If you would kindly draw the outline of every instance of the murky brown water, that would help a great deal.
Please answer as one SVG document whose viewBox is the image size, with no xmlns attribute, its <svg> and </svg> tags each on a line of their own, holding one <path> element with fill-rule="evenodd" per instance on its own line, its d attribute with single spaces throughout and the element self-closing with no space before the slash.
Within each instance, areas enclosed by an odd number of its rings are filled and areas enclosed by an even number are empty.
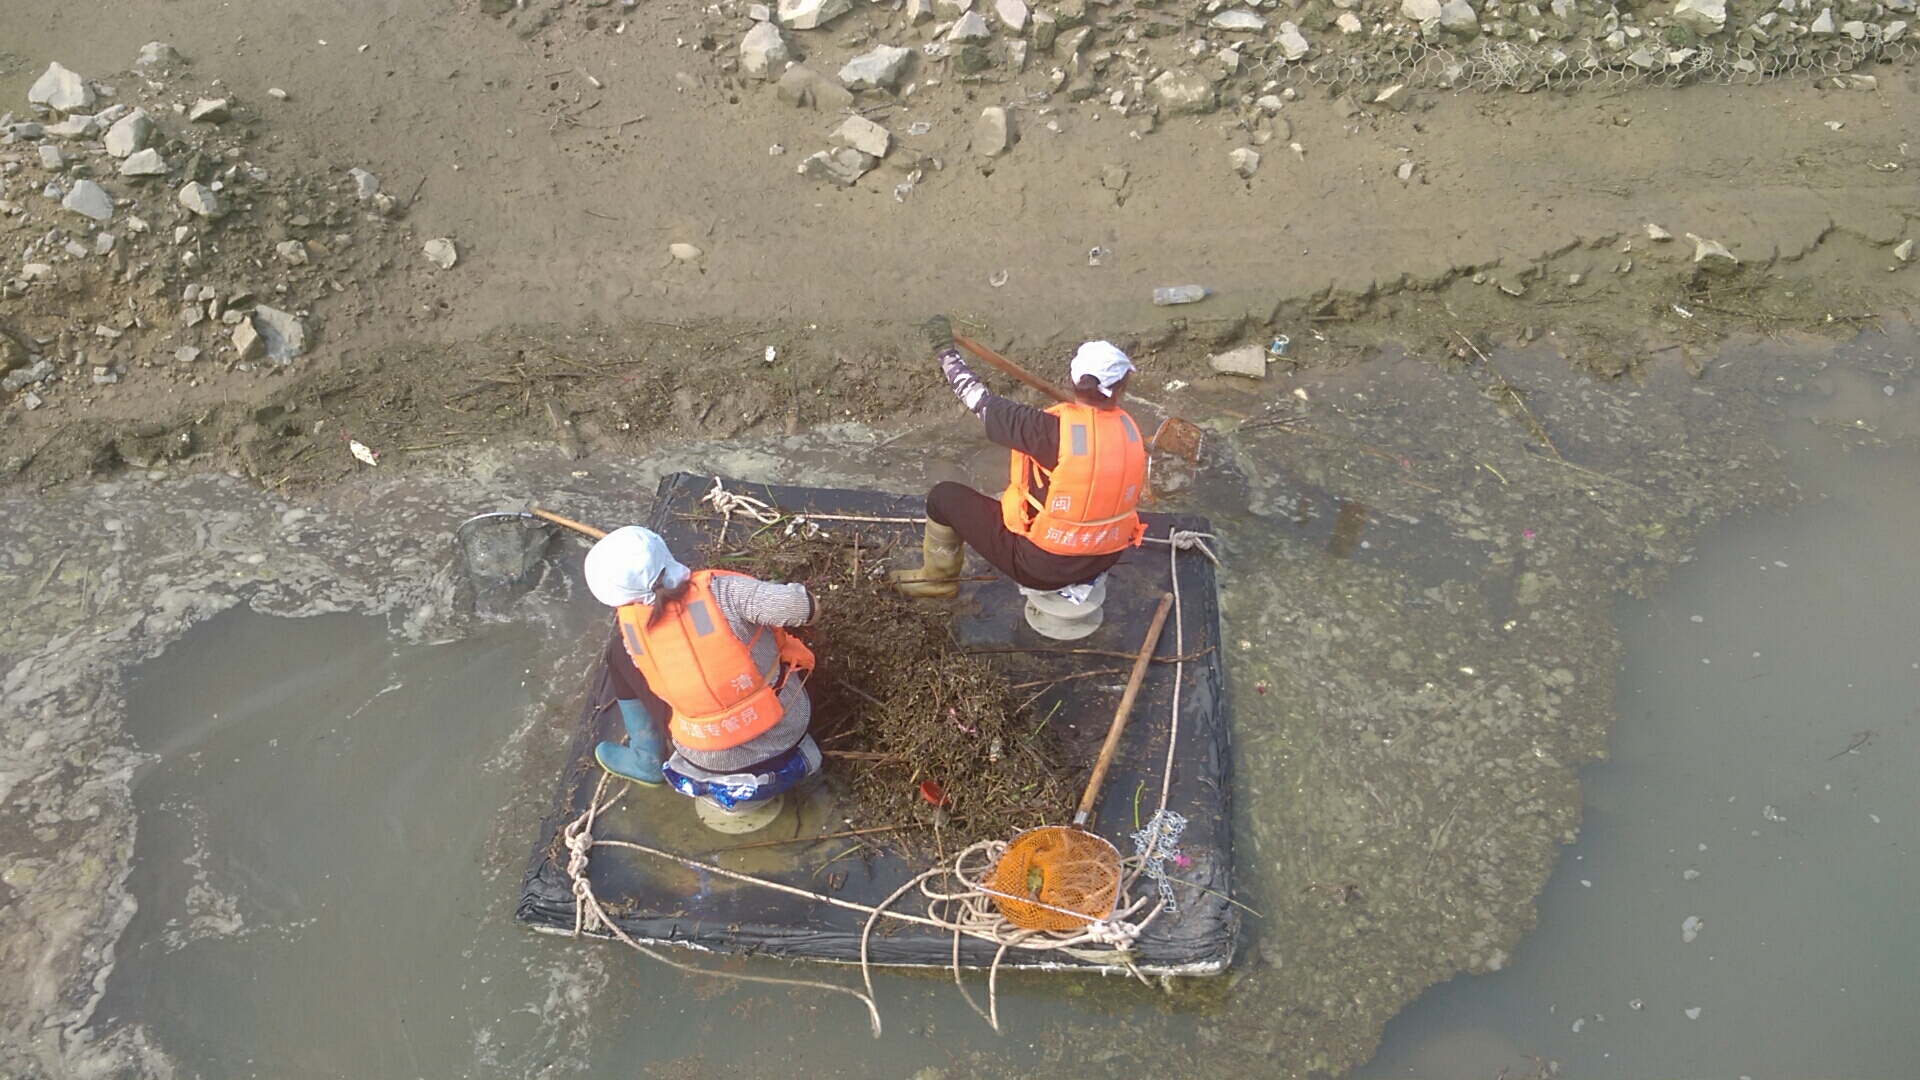
<svg viewBox="0 0 1920 1080">
<path fill-rule="evenodd" d="M 529 708 L 533 635 L 501 626 L 446 645 L 396 645 L 383 620 L 342 614 L 290 621 L 242 611 L 220 616 L 147 666 L 129 689 L 129 728 L 139 748 L 159 758 L 136 782 L 140 829 L 131 887 L 141 901 L 103 1012 L 150 1021 L 182 1064 L 205 1075 L 393 1075 L 436 1072 L 472 1058 L 482 1033 L 499 1029 L 488 991 L 506 905 L 485 870 L 482 857 L 499 808 L 513 796 L 516 777 L 497 759 Z"/>
<path fill-rule="evenodd" d="M 1920 616 L 1920 462 L 1912 453 L 1850 448 L 1803 421 L 1777 435 L 1808 503 L 1787 514 L 1760 514 L 1719 526 L 1659 596 L 1617 607 L 1626 652 L 1610 761 L 1583 771 L 1585 824 L 1540 898 L 1541 922 L 1506 970 L 1440 985 L 1389 1024 L 1381 1051 L 1362 1076 L 1475 1077 L 1528 1074 L 1534 1054 L 1572 1076 L 1912 1076 L 1920 1065 L 1920 1031 L 1910 1021 L 1920 990 L 1920 927 L 1912 913 L 1920 888 Z"/>
<path fill-rule="evenodd" d="M 1766 1072 L 1730 1056 L 1739 1042 L 1777 1031 L 1789 999 L 1810 1024 L 1855 1036 L 1912 993 L 1913 656 L 1896 612 L 1910 610 L 1915 516 L 1911 456 L 1889 466 L 1847 425 L 1910 405 L 1912 360 L 1883 378 L 1865 353 L 1843 365 L 1753 352 L 1711 389 L 1669 372 L 1640 390 L 1570 374 L 1550 353 L 1500 357 L 1577 468 L 1542 458 L 1523 427 L 1467 375 L 1391 360 L 1274 388 L 1283 423 L 1325 432 L 1318 439 L 1218 423 L 1215 463 L 1169 503 L 1214 516 L 1228 565 L 1222 602 L 1235 721 L 1239 896 L 1262 914 L 1246 923 L 1244 958 L 1228 978 L 1189 983 L 1170 996 L 1116 981 L 1059 977 L 1009 979 L 1000 1004 L 1011 1034 L 997 1039 L 962 1004 L 945 976 L 882 975 L 886 1037 L 876 1045 L 857 1006 L 663 971 L 610 945 L 533 935 L 509 920 L 531 829 L 550 796 L 564 725 L 548 712 L 576 692 L 573 663 L 554 660 L 581 639 L 592 611 L 534 626 L 478 626 L 459 641 L 407 643 L 383 622 L 355 616 L 282 620 L 230 612 L 170 647 L 131 683 L 127 729 L 151 761 L 136 778 L 137 844 L 130 889 L 140 902 L 96 1022 L 104 1031 L 136 1024 L 187 1074 L 242 1075 L 594 1073 L 702 1068 L 732 1073 L 903 1076 L 929 1066 L 959 1074 L 1254 1075 L 1364 1062 L 1380 1024 L 1436 977 L 1462 975 L 1408 1012 L 1370 1069 L 1382 1075 L 1531 1067 L 1528 1050 L 1581 1072 Z M 916 488 L 935 475 L 991 484 L 1000 467 L 944 432 L 880 447 L 854 431 L 770 446 L 695 446 L 627 471 L 693 468 L 777 481 Z M 1799 426 L 1832 442 L 1862 442 L 1781 463 L 1755 421 L 1810 401 L 1823 426 Z M 1803 492 L 1831 490 L 1789 515 L 1726 526 L 1665 584 L 1702 523 L 1751 503 L 1774 505 L 1790 474 Z M 1810 1040 L 1823 1072 L 1877 1073 L 1913 1050 L 1879 1039 Z M 1863 752 L 1804 762 L 1843 748 L 1849 734 L 1874 728 Z M 1800 995 L 1823 970 L 1834 984 L 1829 1000 Z M 1903 484 L 1909 498 L 1867 498 L 1872 485 Z M 1522 940 L 1544 880 L 1542 929 Z M 1581 774 L 1571 768 L 1611 745 L 1612 759 Z M 1682 919 L 1705 920 L 1696 941 L 1679 943 Z M 1614 606 L 1611 589 L 1657 590 Z"/>
</svg>

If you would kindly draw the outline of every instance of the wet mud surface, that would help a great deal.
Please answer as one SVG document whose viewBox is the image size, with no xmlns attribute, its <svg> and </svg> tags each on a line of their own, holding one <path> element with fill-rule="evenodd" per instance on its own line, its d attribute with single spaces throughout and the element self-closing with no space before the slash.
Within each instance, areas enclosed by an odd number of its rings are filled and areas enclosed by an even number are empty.
<svg viewBox="0 0 1920 1080">
<path fill-rule="evenodd" d="M 1070 1004 L 1038 1012 L 1030 1053 L 968 1048 L 960 1062 L 982 1074 L 1075 1065 L 1117 1075 L 1152 1066 L 1192 1074 L 1341 1072 L 1367 1059 L 1386 1019 L 1434 980 L 1503 966 L 1534 919 L 1532 899 L 1580 823 L 1576 767 L 1603 754 L 1619 647 L 1608 615 L 1611 596 L 1654 590 L 1705 525 L 1732 511 L 1794 500 L 1787 474 L 1761 436 L 1791 395 L 1825 391 L 1836 403 L 1818 421 L 1839 436 L 1905 447 L 1914 434 L 1893 421 L 1911 392 L 1913 345 L 1906 330 L 1838 349 L 1729 346 L 1697 378 L 1677 362 L 1645 372 L 1642 382 L 1600 383 L 1541 347 L 1446 365 L 1391 359 L 1279 380 L 1264 403 L 1205 388 L 1180 399 L 1183 413 L 1211 418 L 1210 456 L 1168 503 L 1207 507 L 1224 546 L 1223 607 L 1232 701 L 1242 900 L 1262 914 L 1247 920 L 1244 954 L 1231 975 L 1151 992 L 1107 982 L 1016 980 L 1012 992 Z M 911 488 L 952 475 L 990 484 L 1000 462 L 937 426 L 892 436 L 849 425 L 789 438 L 694 442 L 633 459 L 477 452 L 451 468 L 363 472 L 298 503 L 243 479 L 149 471 L 12 498 L 6 675 L 9 893 L 0 914 L 17 968 L 9 1069 L 53 1072 L 75 1064 L 156 1072 L 169 1059 L 166 1043 L 145 1025 L 99 1023 L 118 939 L 135 915 L 125 884 L 136 839 L 131 786 L 148 750 L 124 728 L 125 672 L 207 617 L 242 603 L 265 614 L 376 613 L 399 639 L 460 637 L 466 624 L 450 531 L 469 512 L 538 500 L 592 521 L 633 520 L 660 473 L 680 467 L 778 481 Z M 556 763 L 590 606 L 559 573 L 522 603 L 543 638 L 544 697 L 519 729 L 529 792 L 545 792 Z M 539 801 L 503 812 L 489 858 L 518 862 Z M 266 919 L 248 890 L 234 890 L 234 917 Z"/>
<path fill-rule="evenodd" d="M 0 77 L 22 87 L 55 58 L 115 92 L 98 106 L 152 110 L 171 171 L 159 179 L 124 178 L 99 142 L 69 139 L 50 169 L 30 137 L 0 146 L 0 247 L 22 267 L 0 302 L 1 356 L 12 373 L 49 365 L 0 408 L 0 476 L 38 488 L 178 460 L 299 488 L 335 482 L 354 467 L 349 439 L 398 464 L 504 439 L 622 453 L 672 438 L 784 433 L 833 421 L 889 424 L 945 406 L 906 327 L 943 308 L 977 337 L 1037 361 L 1090 336 L 1114 337 L 1167 378 L 1209 379 L 1208 353 L 1289 336 L 1289 365 L 1346 365 L 1386 345 L 1437 361 L 1475 342 L 1548 340 L 1576 367 L 1612 379 L 1673 358 L 1695 365 L 1728 333 L 1812 331 L 1837 339 L 1913 303 L 1911 173 L 1920 138 L 1910 43 L 1878 65 L 1871 91 L 1800 79 L 1669 92 L 1498 95 L 1422 89 L 1412 107 L 1368 101 L 1367 87 L 1314 78 L 1272 115 L 1250 100 L 1279 87 L 1249 52 L 1211 114 L 1161 117 L 1139 86 L 1173 42 L 1162 14 L 1141 9 L 1067 17 L 1109 44 L 1101 72 L 1126 100 L 1053 94 L 1042 62 L 1015 77 L 950 76 L 930 53 L 916 94 L 871 93 L 850 105 L 893 126 L 900 149 L 853 190 L 797 177 L 791 162 L 839 120 L 834 110 L 795 109 L 736 63 L 745 12 L 658 5 L 644 17 L 563 4 L 517 13 L 512 30 L 471 6 L 416 21 L 381 10 L 276 16 L 274 3 L 236 11 L 193 0 L 138 21 L 34 6 L 14 13 Z M 891 12 L 862 12 L 837 30 L 803 33 L 812 63 L 832 66 L 876 42 L 921 34 Z M 240 351 L 237 319 L 265 304 L 304 320 L 307 350 L 282 364 Z M 968 148 L 976 111 L 998 100 L 1023 117 L 1028 135 L 1011 154 L 985 160 Z M 117 204 L 98 225 L 47 194 L 98 181 Z M 221 184 L 227 215 L 200 219 L 173 196 L 188 178 Z M 1226 149 L 1263 135 L 1268 167 L 1249 180 L 1226 168 Z M 1152 307 L 1152 288 L 1192 280 L 1212 293 L 1192 306 Z M 1196 26 L 1192 65 L 1250 41 Z M 188 106 L 215 94 L 232 105 L 221 123 L 187 122 Z M 460 261 L 443 271 L 423 255 L 425 240 L 452 239 Z M 128 67 L 154 36 L 176 47 L 165 64 Z M 922 159 L 942 161 L 897 201 L 891 187 Z M 1858 49 L 1805 38 L 1802 51 Z M 382 185 L 361 198 L 356 168 Z"/>
</svg>

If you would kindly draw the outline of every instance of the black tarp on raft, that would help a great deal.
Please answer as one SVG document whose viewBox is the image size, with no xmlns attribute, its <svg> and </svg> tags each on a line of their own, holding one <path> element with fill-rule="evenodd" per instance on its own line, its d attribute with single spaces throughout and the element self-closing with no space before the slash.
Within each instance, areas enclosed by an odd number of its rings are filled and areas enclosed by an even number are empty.
<svg viewBox="0 0 1920 1080">
<path fill-rule="evenodd" d="M 1185 649 L 1203 656 L 1184 665 L 1180 729 L 1169 807 L 1187 818 L 1175 888 L 1178 911 L 1155 918 L 1137 943 L 1136 962 L 1145 971 L 1196 975 L 1225 969 L 1233 952 L 1239 921 L 1225 897 L 1231 894 L 1230 757 L 1213 567 L 1196 552 L 1178 557 Z M 630 850 L 597 847 L 588 873 L 595 893 L 629 935 L 646 942 L 678 944 L 716 952 L 843 962 L 858 961 L 864 914 L 740 882 Z M 744 838 L 725 838 L 696 824 L 690 800 L 663 789 L 633 789 L 595 825 L 596 838 L 627 839 L 855 903 L 877 904 L 924 867 L 840 841 L 725 850 L 736 846 L 848 828 L 825 784 L 796 795 L 773 826 Z M 1026 626 L 1016 586 L 1001 577 L 963 583 L 958 632 L 969 648 L 1045 649 L 1063 645 L 1135 653 L 1161 595 L 1172 587 L 1168 547 L 1151 543 L 1128 552 L 1110 575 L 1103 627 L 1084 641 L 1056 644 Z M 621 730 L 605 671 L 596 669 L 553 812 L 545 818 L 524 883 L 516 920 L 543 929 L 572 931 L 575 915 L 560 830 L 585 809 L 601 774 L 591 752 L 596 741 L 618 739 Z M 1093 826 L 1127 855 L 1134 851 L 1129 833 L 1153 814 L 1166 758 L 1175 664 L 1150 665 Z M 1110 722 L 1124 674 L 1065 681 L 1035 704 L 1039 716 L 1060 702 L 1049 720 L 1085 777 Z M 726 489 L 760 498 L 785 512 L 900 517 L 922 515 L 922 499 L 864 491 L 768 486 L 725 480 Z M 714 478 L 677 473 L 663 479 L 651 524 L 683 559 L 711 540 L 721 524 L 699 501 Z M 870 959 L 881 964 L 945 966 L 952 961 L 953 939 L 927 928 L 882 920 L 870 942 Z M 1018 656 L 1023 681 L 1123 665 L 1116 658 L 1036 652 Z M 822 524 L 859 531 L 863 546 L 893 538 L 917 552 L 919 528 L 914 524 Z M 1004 967 L 1092 966 L 1058 952 L 1035 954 L 1014 949 L 1002 961 Z M 1171 529 L 1207 531 L 1208 522 L 1197 516 L 1148 513 L 1149 537 L 1166 537 Z M 961 962 L 982 968 L 992 961 L 991 946 L 967 938 L 961 945 Z M 1156 655 L 1175 656 L 1175 627 L 1170 617 Z M 969 550 L 967 576 L 993 573 Z"/>
</svg>

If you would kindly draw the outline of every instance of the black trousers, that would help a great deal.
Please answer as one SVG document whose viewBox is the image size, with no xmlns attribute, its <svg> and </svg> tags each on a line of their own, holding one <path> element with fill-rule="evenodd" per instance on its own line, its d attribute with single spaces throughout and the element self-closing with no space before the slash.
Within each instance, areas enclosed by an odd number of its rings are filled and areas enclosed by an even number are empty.
<svg viewBox="0 0 1920 1080">
<path fill-rule="evenodd" d="M 603 658 L 617 699 L 638 701 L 664 729 L 671 715 L 671 708 L 653 693 L 634 663 L 617 627 L 610 637 Z"/>
<path fill-rule="evenodd" d="M 956 482 L 941 482 L 932 489 L 926 501 L 928 519 L 951 528 L 992 566 L 1022 586 L 1044 591 L 1090 581 L 1119 561 L 1123 552 L 1090 556 L 1068 556 L 1049 553 L 1004 526 L 999 501 Z"/>
</svg>

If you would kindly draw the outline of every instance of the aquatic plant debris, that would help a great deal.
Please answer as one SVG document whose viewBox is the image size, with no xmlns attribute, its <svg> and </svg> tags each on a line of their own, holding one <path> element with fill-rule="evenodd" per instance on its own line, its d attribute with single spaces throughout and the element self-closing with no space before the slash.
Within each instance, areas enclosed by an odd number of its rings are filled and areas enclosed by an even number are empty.
<svg viewBox="0 0 1920 1080">
<path fill-rule="evenodd" d="M 910 826 L 874 842 L 950 851 L 985 839 L 1003 839 L 1019 830 L 1065 820 L 1074 794 L 1054 736 L 989 660 L 963 652 L 953 633 L 950 608 L 911 600 L 895 592 L 885 580 L 886 551 L 849 529 L 816 527 L 840 523 L 807 523 L 801 527 L 770 528 L 704 551 L 708 565 L 744 572 L 766 580 L 805 583 L 820 600 L 820 616 L 810 635 L 818 665 L 813 675 L 814 735 L 826 754 L 826 777 L 845 801 L 842 811 L 855 827 Z"/>
</svg>

